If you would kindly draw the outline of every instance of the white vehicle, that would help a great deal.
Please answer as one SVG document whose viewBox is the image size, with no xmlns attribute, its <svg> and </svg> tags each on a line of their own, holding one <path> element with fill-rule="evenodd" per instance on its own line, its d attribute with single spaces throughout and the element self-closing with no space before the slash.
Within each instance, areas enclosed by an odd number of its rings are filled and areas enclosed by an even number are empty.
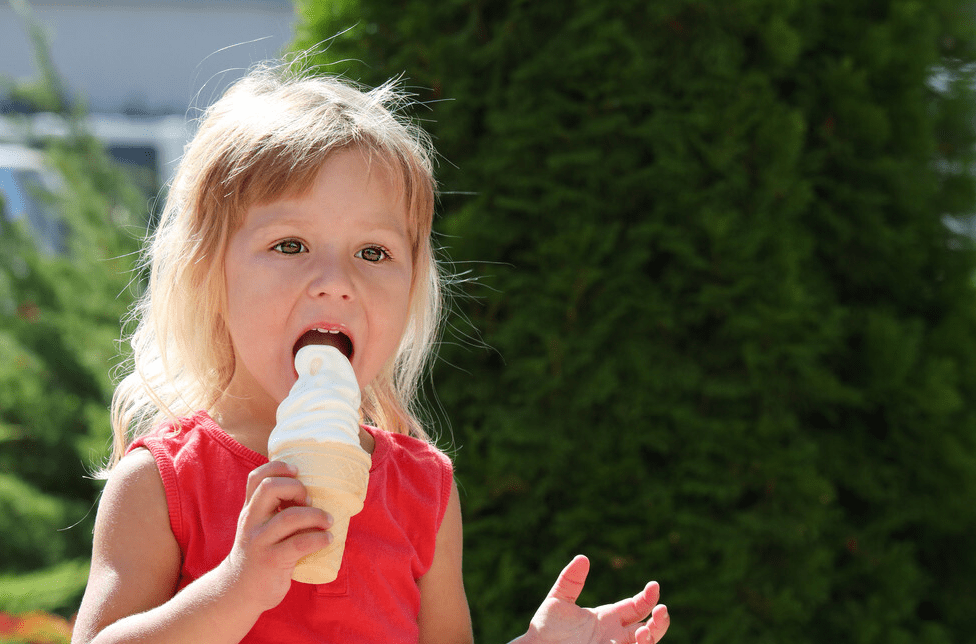
<svg viewBox="0 0 976 644">
<path fill-rule="evenodd" d="M 66 229 L 55 208 L 54 196 L 60 188 L 59 176 L 45 164 L 43 154 L 37 150 L 18 145 L 0 144 L 0 212 L 0 228 L 7 222 L 24 221 L 35 236 L 38 248 L 48 254 L 63 253 Z"/>
</svg>

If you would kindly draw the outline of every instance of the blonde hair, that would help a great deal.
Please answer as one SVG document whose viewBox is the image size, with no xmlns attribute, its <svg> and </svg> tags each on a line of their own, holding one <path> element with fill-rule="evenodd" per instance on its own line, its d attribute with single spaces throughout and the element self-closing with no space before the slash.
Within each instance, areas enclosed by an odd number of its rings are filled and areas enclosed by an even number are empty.
<svg viewBox="0 0 976 644">
<path fill-rule="evenodd" d="M 198 131 L 184 153 L 159 222 L 146 247 L 143 261 L 149 270 L 149 287 L 133 308 L 131 318 L 137 325 L 130 338 L 132 350 L 131 371 L 119 383 L 112 401 L 113 449 L 111 466 L 119 461 L 132 440 L 149 432 L 160 423 L 212 408 L 225 390 L 234 374 L 234 352 L 222 315 L 225 303 L 224 254 L 228 238 L 240 225 L 249 206 L 303 193 L 310 185 L 322 163 L 332 152 L 356 146 L 366 152 L 372 162 L 380 161 L 396 183 L 406 203 L 413 248 L 414 268 L 408 323 L 397 351 L 363 392 L 362 419 L 391 431 L 427 438 L 414 407 L 417 390 L 435 342 L 441 315 L 441 278 L 430 241 L 435 197 L 431 144 L 426 134 L 401 114 L 408 101 L 392 81 L 369 91 L 334 77 L 312 76 L 286 63 L 253 68 L 204 113 Z"/>
</svg>

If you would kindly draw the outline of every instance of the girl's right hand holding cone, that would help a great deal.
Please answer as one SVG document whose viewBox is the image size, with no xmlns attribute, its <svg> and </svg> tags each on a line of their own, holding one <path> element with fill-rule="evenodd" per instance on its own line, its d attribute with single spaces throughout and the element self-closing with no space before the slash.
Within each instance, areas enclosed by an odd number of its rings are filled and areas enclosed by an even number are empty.
<svg viewBox="0 0 976 644">
<path fill-rule="evenodd" d="M 248 477 L 244 507 L 240 515 L 233 548 L 225 563 L 248 597 L 264 610 L 277 606 L 289 591 L 294 568 L 300 559 L 327 546 L 332 539 L 328 530 L 332 523 L 331 517 L 323 511 L 308 505 L 306 489 L 298 479 L 296 469 L 282 461 L 272 461 L 253 470 Z"/>
</svg>

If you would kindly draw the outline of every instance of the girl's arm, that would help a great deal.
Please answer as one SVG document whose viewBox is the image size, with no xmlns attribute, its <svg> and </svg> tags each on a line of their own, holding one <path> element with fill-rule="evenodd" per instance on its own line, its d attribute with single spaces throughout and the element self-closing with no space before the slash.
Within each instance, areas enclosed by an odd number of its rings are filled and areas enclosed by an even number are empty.
<svg viewBox="0 0 976 644">
<path fill-rule="evenodd" d="M 241 515 L 232 552 L 219 566 L 174 595 L 182 557 L 170 527 L 164 488 L 152 456 L 145 450 L 136 450 L 121 460 L 112 473 L 101 500 L 96 520 L 91 574 L 74 629 L 73 644 L 103 644 L 114 642 L 206 642 L 215 644 L 240 642 L 263 611 L 278 604 L 290 586 L 290 576 L 298 559 L 327 545 L 329 521 L 323 512 L 304 506 L 306 492 L 287 465 L 276 461 L 255 469 L 248 480 L 246 503 Z M 280 504 L 300 504 L 278 512 Z"/>
<path fill-rule="evenodd" d="M 462 522 L 457 486 L 453 484 L 447 509 L 436 539 L 435 554 L 431 567 L 419 582 L 421 605 L 418 619 L 420 644 L 472 644 L 473 636 L 470 615 L 462 578 Z"/>
</svg>

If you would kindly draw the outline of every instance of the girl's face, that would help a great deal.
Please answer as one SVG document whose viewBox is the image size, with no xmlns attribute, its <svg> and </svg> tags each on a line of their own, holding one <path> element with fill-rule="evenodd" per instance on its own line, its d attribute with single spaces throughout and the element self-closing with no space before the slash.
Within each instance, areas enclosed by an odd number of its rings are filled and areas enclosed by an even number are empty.
<svg viewBox="0 0 976 644">
<path fill-rule="evenodd" d="M 293 362 L 296 349 L 306 342 L 331 343 L 343 350 L 350 359 L 361 388 L 370 383 L 398 348 L 407 320 L 412 280 L 413 261 L 406 207 L 382 163 L 369 164 L 363 151 L 353 148 L 332 153 L 323 164 L 306 194 L 250 207 L 240 228 L 230 236 L 225 256 L 226 302 L 225 319 L 232 341 L 237 366 L 228 391 L 235 401 L 247 407 L 253 421 L 274 423 L 274 412 L 297 378 Z"/>
</svg>

